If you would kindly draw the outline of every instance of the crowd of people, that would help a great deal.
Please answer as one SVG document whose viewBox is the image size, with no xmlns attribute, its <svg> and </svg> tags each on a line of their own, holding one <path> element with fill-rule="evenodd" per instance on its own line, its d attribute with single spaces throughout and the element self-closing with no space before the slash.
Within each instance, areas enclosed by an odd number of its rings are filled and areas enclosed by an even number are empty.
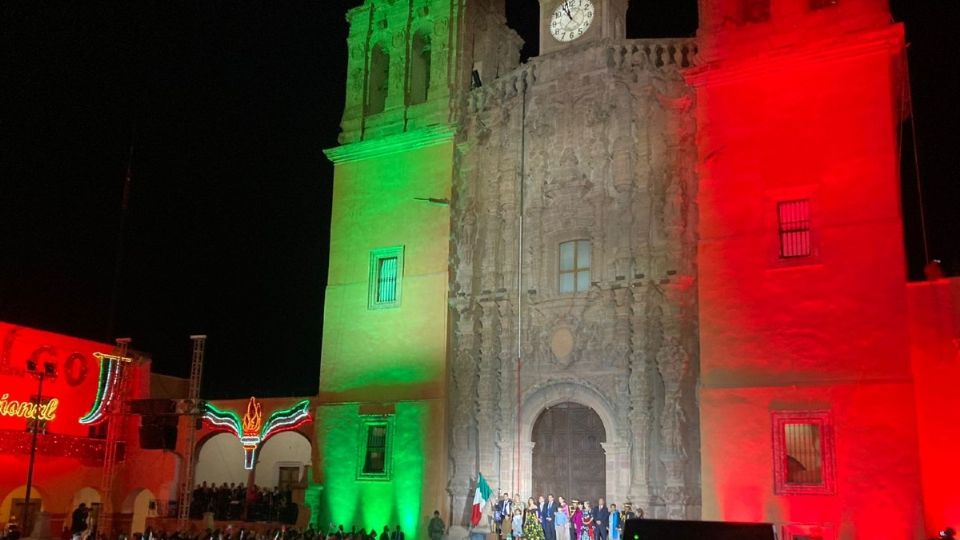
<svg viewBox="0 0 960 540">
<path fill-rule="evenodd" d="M 293 524 L 297 520 L 298 506 L 292 502 L 292 494 L 290 490 L 281 490 L 278 486 L 271 489 L 253 485 L 248 488 L 242 484 L 230 484 L 224 483 L 219 486 L 209 485 L 205 481 L 194 488 L 190 508 L 190 518 L 201 519 L 205 513 L 212 513 L 215 520 L 240 520 L 252 522 L 265 521 Z"/>
<path fill-rule="evenodd" d="M 518 494 L 512 498 L 506 493 L 502 493 L 492 506 L 493 518 L 498 536 L 510 540 L 620 540 L 625 520 L 644 517 L 642 509 L 634 509 L 631 503 L 624 503 L 622 510 L 615 504 L 607 505 L 603 498 L 599 498 L 595 507 L 590 501 L 581 501 L 574 499 L 568 502 L 562 495 L 556 498 L 551 494 L 546 497 L 539 496 L 536 500 L 531 496 L 524 505 Z"/>
</svg>

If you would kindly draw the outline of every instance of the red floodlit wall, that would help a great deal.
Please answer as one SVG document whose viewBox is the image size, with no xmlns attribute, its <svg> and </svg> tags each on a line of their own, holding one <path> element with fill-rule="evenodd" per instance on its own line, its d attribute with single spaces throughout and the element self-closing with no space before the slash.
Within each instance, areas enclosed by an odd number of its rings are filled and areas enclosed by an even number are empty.
<svg viewBox="0 0 960 540">
<path fill-rule="evenodd" d="M 0 322 L 0 399 L 4 400 L 0 405 L 0 527 L 19 520 L 19 514 L 12 511 L 12 500 L 23 497 L 22 489 L 26 482 L 30 443 L 26 419 L 17 414 L 18 408 L 12 402 L 31 401 L 37 392 L 37 378 L 25 372 L 27 358 L 35 358 L 41 370 L 45 362 L 53 362 L 57 371 L 56 379 L 45 379 L 42 396 L 44 400 L 55 398 L 59 401 L 53 418 L 47 421 L 45 434 L 41 434 L 33 477 L 32 499 L 40 498 L 42 510 L 50 513 L 53 527 L 57 531 L 81 490 L 88 487 L 101 495 L 103 440 L 89 437 L 89 427 L 78 423 L 79 418 L 89 411 L 96 396 L 99 377 L 99 362 L 94 352 L 113 353 L 114 345 L 90 341 Z M 115 514 L 113 521 L 122 531 L 132 523 L 135 496 L 147 489 L 152 499 L 164 501 L 175 497 L 175 480 L 180 458 L 172 452 L 139 449 L 138 438 L 139 417 L 131 416 L 126 419 L 124 431 L 124 461 L 118 465 L 111 508 Z M 149 397 L 150 361 L 139 357 L 130 371 L 130 395 L 133 399 Z"/>
<path fill-rule="evenodd" d="M 766 521 L 782 524 L 784 532 L 809 531 L 831 539 L 913 539 L 921 536 L 919 465 L 906 313 L 907 301 L 899 191 L 897 129 L 903 114 L 900 79 L 903 27 L 876 18 L 877 1 L 838 2 L 830 25 L 810 25 L 810 19 L 824 16 L 799 9 L 802 2 L 773 1 L 770 23 L 741 31 L 707 20 L 701 34 L 705 63 L 686 74 L 697 88 L 698 122 L 700 241 L 698 248 L 701 352 L 701 406 L 704 519 Z M 836 485 L 826 494 L 785 495 L 774 492 L 773 411 L 829 411 L 835 443 L 826 451 L 836 467 Z M 780 258 L 777 203 L 798 200 L 809 201 L 811 255 L 792 259 Z M 701 5 L 716 13 L 732 3 L 703 1 Z"/>
<path fill-rule="evenodd" d="M 960 350 L 960 277 L 913 284 L 908 287 L 911 345 L 911 352 L 916 389 L 916 400 L 922 472 L 924 507 L 928 535 L 934 536 L 937 530 L 946 526 L 960 527 L 960 449 Z"/>
<path fill-rule="evenodd" d="M 95 351 L 107 354 L 113 353 L 113 345 L 88 341 L 0 322 L 0 398 L 7 394 L 6 403 L 30 401 L 37 391 L 37 378 L 25 372 L 27 359 L 37 359 L 38 369 L 42 369 L 45 362 L 53 362 L 57 371 L 57 377 L 44 380 L 43 397 L 58 399 L 56 417 L 47 424 L 47 432 L 85 437 L 88 433 L 88 427 L 77 423 L 78 419 L 90 410 L 97 392 L 99 369 L 99 361 L 94 355 Z M 23 430 L 27 424 L 23 418 L 0 412 L 0 430 Z M 7 410 L 6 404 L 0 404 L 0 409 Z"/>
</svg>

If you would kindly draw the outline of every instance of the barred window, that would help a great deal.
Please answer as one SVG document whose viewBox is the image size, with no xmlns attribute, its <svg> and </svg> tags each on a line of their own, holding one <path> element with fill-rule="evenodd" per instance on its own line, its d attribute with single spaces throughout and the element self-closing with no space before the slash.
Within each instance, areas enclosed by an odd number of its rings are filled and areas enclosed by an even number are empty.
<svg viewBox="0 0 960 540">
<path fill-rule="evenodd" d="M 591 283 L 590 273 L 591 259 L 591 244 L 589 240 L 578 240 L 560 243 L 559 262 L 559 293 L 570 293 L 587 291 Z"/>
<path fill-rule="evenodd" d="M 370 259 L 368 305 L 368 309 L 375 309 L 399 307 L 401 298 L 401 287 L 403 267 L 403 246 L 398 247 L 382 248 L 371 251 Z"/>
<path fill-rule="evenodd" d="M 394 434 L 394 428 L 393 417 L 389 415 L 385 416 L 364 416 L 360 428 L 358 447 L 357 480 L 390 481 L 391 471 L 392 438 Z"/>
<path fill-rule="evenodd" d="M 782 201 L 777 203 L 779 246 L 779 255 L 781 259 L 804 257 L 810 256 L 812 252 L 810 209 L 809 199 L 797 199 L 799 200 Z"/>
<path fill-rule="evenodd" d="M 377 278 L 376 301 L 379 303 L 391 303 L 396 301 L 397 295 L 397 282 L 398 278 L 397 269 L 397 257 L 387 257 L 378 260 Z"/>
<path fill-rule="evenodd" d="M 386 469 L 387 425 L 369 425 L 367 428 L 367 439 L 363 469 L 363 474 L 383 474 Z"/>
<path fill-rule="evenodd" d="M 835 6 L 839 3 L 839 0 L 809 0 L 809 6 L 810 10 L 814 11 L 830 7 Z"/>
<path fill-rule="evenodd" d="M 797 412 L 784 412 L 773 412 L 774 445 L 775 475 L 775 490 L 777 494 L 828 494 L 834 492 L 835 480 L 833 462 L 834 449 L 831 424 L 829 411 Z"/>
<path fill-rule="evenodd" d="M 769 21 L 771 16 L 771 11 L 770 0 L 741 0 L 740 5 L 740 19 L 742 23 L 760 23 Z"/>
<path fill-rule="evenodd" d="M 791 484 L 808 484 L 817 485 L 822 483 L 822 471 L 823 453 L 821 428 L 818 424 L 798 423 L 786 423 L 784 429 L 787 464 L 786 483 Z"/>
<path fill-rule="evenodd" d="M 834 540 L 836 536 L 834 528 L 828 525 L 820 524 L 809 524 L 792 523 L 788 524 L 784 524 L 782 538 L 785 540 Z"/>
</svg>

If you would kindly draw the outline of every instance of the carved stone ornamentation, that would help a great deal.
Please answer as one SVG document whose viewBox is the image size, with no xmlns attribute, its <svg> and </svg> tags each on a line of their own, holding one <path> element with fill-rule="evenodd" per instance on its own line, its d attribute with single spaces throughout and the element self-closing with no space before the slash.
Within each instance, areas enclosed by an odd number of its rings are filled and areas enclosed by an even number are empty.
<svg viewBox="0 0 960 540">
<path fill-rule="evenodd" d="M 691 365 L 696 361 L 695 302 L 662 287 L 668 261 L 675 261 L 672 280 L 686 280 L 696 263 L 695 236 L 688 231 L 696 188 L 693 177 L 676 171 L 695 169 L 695 140 L 680 137 L 660 102 L 683 103 L 692 95 L 679 80 L 677 61 L 663 61 L 664 52 L 684 47 L 643 41 L 626 41 L 616 45 L 598 44 L 572 52 L 531 59 L 526 65 L 489 79 L 465 97 L 452 211 L 455 223 L 450 247 L 456 262 L 450 295 L 484 305 L 478 336 L 478 444 L 479 468 L 500 487 L 533 495 L 545 473 L 532 451 L 532 427 L 545 409 L 565 402 L 591 407 L 603 422 L 606 499 L 644 504 L 663 496 L 649 517 L 684 517 L 699 493 L 699 474 L 689 457 L 688 443 L 699 429 Z M 585 270 L 573 292 L 561 291 L 560 243 L 586 239 L 591 251 L 570 272 Z M 462 337 L 455 328 L 452 338 L 456 349 Z M 519 332 L 520 368 L 514 360 Z"/>
</svg>

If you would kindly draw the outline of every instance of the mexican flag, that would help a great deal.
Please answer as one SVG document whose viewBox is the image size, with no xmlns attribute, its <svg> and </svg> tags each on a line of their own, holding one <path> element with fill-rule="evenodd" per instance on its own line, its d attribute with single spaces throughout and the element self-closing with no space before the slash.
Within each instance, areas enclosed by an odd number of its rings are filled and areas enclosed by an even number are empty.
<svg viewBox="0 0 960 540">
<path fill-rule="evenodd" d="M 492 491 L 482 475 L 483 474 L 478 474 L 478 478 L 477 485 L 474 497 L 471 518 L 471 522 L 472 526 L 477 526 L 481 519 L 482 509 L 491 496 Z"/>
</svg>

